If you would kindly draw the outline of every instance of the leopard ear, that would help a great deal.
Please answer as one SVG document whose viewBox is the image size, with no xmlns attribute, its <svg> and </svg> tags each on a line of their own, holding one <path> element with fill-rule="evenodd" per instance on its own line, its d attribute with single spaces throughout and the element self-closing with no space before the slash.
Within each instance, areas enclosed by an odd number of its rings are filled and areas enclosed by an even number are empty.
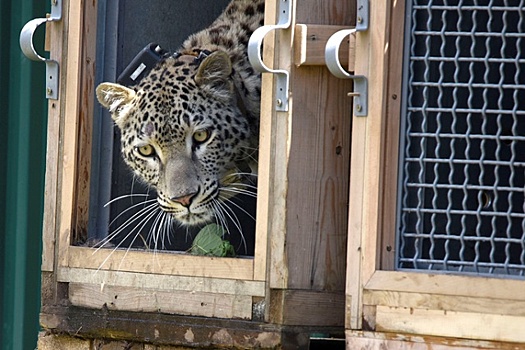
<svg viewBox="0 0 525 350">
<path fill-rule="evenodd" d="M 195 76 L 195 82 L 199 86 L 218 97 L 229 99 L 231 98 L 233 86 L 230 77 L 232 73 L 232 64 L 228 55 L 224 52 L 220 51 L 216 51 L 203 60 L 200 65 Z"/>
<path fill-rule="evenodd" d="M 96 89 L 96 95 L 98 100 L 101 104 L 103 106 L 109 110 L 114 120 L 117 124 L 121 124 L 126 114 L 125 112 L 126 108 L 134 99 L 136 95 L 135 91 L 122 85 L 111 83 L 101 83 Z"/>
</svg>

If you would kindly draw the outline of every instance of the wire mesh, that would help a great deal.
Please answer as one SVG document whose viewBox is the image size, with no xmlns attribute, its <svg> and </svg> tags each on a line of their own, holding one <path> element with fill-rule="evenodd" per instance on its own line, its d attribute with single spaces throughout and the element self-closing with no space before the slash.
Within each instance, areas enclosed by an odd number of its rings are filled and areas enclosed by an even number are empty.
<svg viewBox="0 0 525 350">
<path fill-rule="evenodd" d="M 397 268 L 402 269 L 435 270 L 496 275 L 525 276 L 525 216 L 524 201 L 525 165 L 525 0 L 414 0 L 407 8 L 408 25 L 405 36 L 406 48 L 404 86 L 405 107 L 402 116 L 398 227 Z"/>
</svg>

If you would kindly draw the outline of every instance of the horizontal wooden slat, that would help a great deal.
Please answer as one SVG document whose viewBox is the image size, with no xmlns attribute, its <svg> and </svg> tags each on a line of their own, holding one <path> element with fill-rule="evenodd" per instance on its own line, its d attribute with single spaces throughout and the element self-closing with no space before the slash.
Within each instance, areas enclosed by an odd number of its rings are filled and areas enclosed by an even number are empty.
<svg viewBox="0 0 525 350">
<path fill-rule="evenodd" d="M 347 350 L 359 349 L 376 350 L 430 350 L 478 350 L 482 349 L 505 350 L 517 350 L 523 348 L 520 344 L 484 341 L 465 339 L 453 339 L 449 338 L 393 333 L 363 332 L 358 331 L 346 331 Z"/>
<path fill-rule="evenodd" d="M 147 288 L 160 291 L 184 291 L 255 296 L 263 297 L 265 294 L 265 283 L 258 281 L 245 281 L 229 279 L 223 279 L 204 277 L 175 276 L 129 272 L 117 271 L 95 270 L 75 268 L 60 268 L 58 271 L 58 281 L 62 282 L 85 283 L 99 285 L 107 285 L 127 287 L 131 287 L 141 289 Z"/>
<path fill-rule="evenodd" d="M 428 309 L 452 311 L 510 315 L 519 316 L 525 316 L 525 301 L 508 300 L 488 298 L 481 298 L 474 295 L 468 297 L 462 296 L 439 295 L 433 294 L 412 293 L 389 291 L 373 291 L 367 290 L 364 292 L 363 303 L 366 305 L 376 305 Z"/>
<path fill-rule="evenodd" d="M 150 289 L 144 289 L 110 286 L 102 286 L 89 284 L 69 283 L 69 300 L 73 305 L 78 306 L 99 309 L 105 307 L 111 310 L 146 312 L 157 312 L 210 317 L 251 319 L 252 298 L 248 296 L 191 292 L 193 291 L 158 291 Z"/>
<path fill-rule="evenodd" d="M 230 279 L 253 280 L 253 259 L 239 258 L 225 258 L 194 256 L 188 254 L 180 253 L 133 251 L 102 249 L 97 251 L 93 248 L 69 246 L 68 267 L 106 270 L 136 272 L 161 274 L 185 276 L 225 278 Z"/>
<path fill-rule="evenodd" d="M 502 315 L 459 312 L 423 309 L 405 308 L 382 306 L 377 306 L 376 311 L 376 331 L 387 332 L 397 332 L 415 334 L 473 339 L 484 340 L 516 342 L 525 342 L 525 317 Z"/>
<path fill-rule="evenodd" d="M 412 272 L 376 271 L 365 286 L 365 290 L 377 290 L 406 292 L 470 297 L 473 296 L 484 298 L 525 301 L 525 280 L 520 280 L 471 276 L 464 276 L 445 274 L 431 274 Z"/>
</svg>

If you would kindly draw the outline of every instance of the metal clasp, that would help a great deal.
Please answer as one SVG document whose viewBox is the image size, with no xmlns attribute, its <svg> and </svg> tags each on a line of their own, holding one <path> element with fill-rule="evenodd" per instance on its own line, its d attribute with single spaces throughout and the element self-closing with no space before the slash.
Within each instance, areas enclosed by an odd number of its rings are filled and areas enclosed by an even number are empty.
<svg viewBox="0 0 525 350">
<path fill-rule="evenodd" d="M 60 21 L 62 16 L 62 0 L 52 0 L 51 15 L 47 18 L 36 18 L 26 23 L 20 33 L 20 48 L 26 57 L 34 61 L 43 61 L 46 65 L 46 97 L 49 99 L 58 99 L 59 79 L 59 65 L 56 60 L 44 58 L 37 53 L 33 44 L 33 37 L 36 30 L 43 23 L 55 21 Z"/>
<path fill-rule="evenodd" d="M 292 0 L 279 0 L 279 17 L 277 25 L 267 25 L 259 28 L 254 31 L 249 40 L 248 47 L 248 57 L 251 64 L 256 70 L 262 73 L 266 72 L 275 74 L 276 80 L 275 104 L 277 111 L 288 111 L 289 87 L 289 72 L 285 70 L 279 69 L 274 70 L 267 67 L 262 60 L 262 43 L 265 36 L 270 32 L 277 29 L 286 29 L 290 27 L 292 15 Z"/>
<path fill-rule="evenodd" d="M 368 106 L 368 89 L 367 78 L 363 75 L 353 75 L 346 71 L 342 66 L 339 60 L 339 49 L 342 42 L 350 35 L 355 35 L 356 32 L 368 30 L 369 15 L 368 0 L 357 0 L 357 14 L 356 27 L 351 29 L 347 29 L 339 31 L 331 36 L 326 45 L 325 50 L 325 58 L 326 64 L 331 73 L 335 76 L 342 79 L 353 79 L 354 83 L 354 91 L 347 95 L 354 98 L 353 106 L 355 116 L 367 116 Z"/>
</svg>

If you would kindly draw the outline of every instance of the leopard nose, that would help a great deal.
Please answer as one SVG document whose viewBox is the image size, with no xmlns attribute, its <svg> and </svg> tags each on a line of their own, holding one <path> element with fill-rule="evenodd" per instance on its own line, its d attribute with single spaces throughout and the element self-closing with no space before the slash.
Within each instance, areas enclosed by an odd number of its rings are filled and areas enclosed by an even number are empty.
<svg viewBox="0 0 525 350">
<path fill-rule="evenodd" d="M 171 201 L 176 202 L 184 206 L 185 207 L 189 207 L 191 204 L 193 200 L 198 193 L 198 189 L 197 191 L 191 192 L 178 197 L 173 197 L 172 196 Z"/>
</svg>

